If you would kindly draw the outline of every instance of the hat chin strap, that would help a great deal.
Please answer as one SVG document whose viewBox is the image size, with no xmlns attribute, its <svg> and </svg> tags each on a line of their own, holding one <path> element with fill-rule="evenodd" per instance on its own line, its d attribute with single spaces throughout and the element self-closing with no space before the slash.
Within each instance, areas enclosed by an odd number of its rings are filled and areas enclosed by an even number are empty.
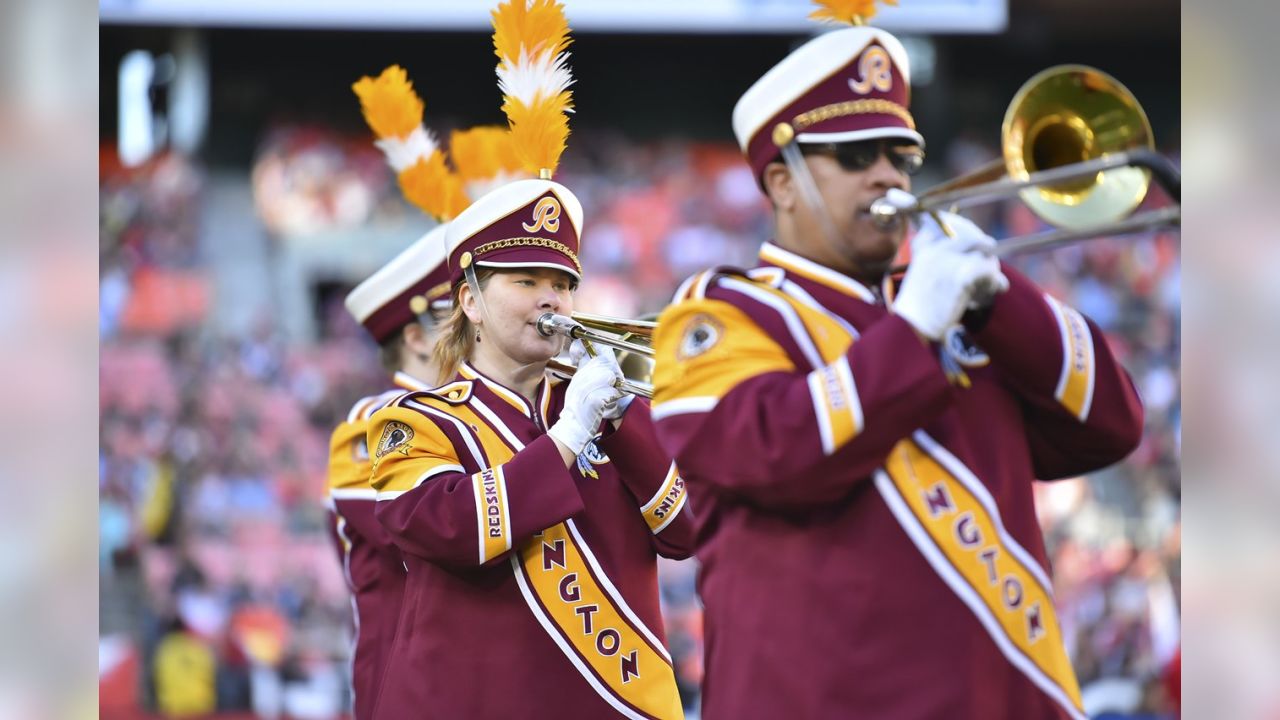
<svg viewBox="0 0 1280 720">
<path fill-rule="evenodd" d="M 834 246 L 840 242 L 839 234 L 823 199 L 799 149 L 799 145 L 794 139 L 780 146 L 781 155 L 786 166 L 799 187 L 801 199 L 818 218 L 828 241 Z"/>
<path fill-rule="evenodd" d="M 483 322 L 488 322 L 491 316 L 488 312 L 475 269 L 475 263 L 472 263 L 463 269 L 465 280 L 469 288 L 472 295 L 475 299 Z"/>
</svg>

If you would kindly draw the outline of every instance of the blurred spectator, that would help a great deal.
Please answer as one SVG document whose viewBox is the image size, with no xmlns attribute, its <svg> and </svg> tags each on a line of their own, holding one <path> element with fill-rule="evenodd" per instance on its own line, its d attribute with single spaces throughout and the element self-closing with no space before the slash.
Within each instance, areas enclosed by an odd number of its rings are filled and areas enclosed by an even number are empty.
<svg viewBox="0 0 1280 720">
<path fill-rule="evenodd" d="M 207 716 L 216 709 L 215 673 L 216 669 L 214 653 L 205 640 L 178 624 L 162 638 L 153 660 L 158 711 L 165 717 L 182 718 Z"/>
</svg>

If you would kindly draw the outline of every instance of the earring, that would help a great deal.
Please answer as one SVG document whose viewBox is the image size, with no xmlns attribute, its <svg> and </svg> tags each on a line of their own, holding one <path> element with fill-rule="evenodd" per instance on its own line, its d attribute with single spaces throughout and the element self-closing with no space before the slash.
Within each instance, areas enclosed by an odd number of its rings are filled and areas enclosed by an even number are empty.
<svg viewBox="0 0 1280 720">
<path fill-rule="evenodd" d="M 475 337 L 475 342 L 480 344 L 481 340 L 480 333 L 478 329 L 477 329 Z"/>
</svg>

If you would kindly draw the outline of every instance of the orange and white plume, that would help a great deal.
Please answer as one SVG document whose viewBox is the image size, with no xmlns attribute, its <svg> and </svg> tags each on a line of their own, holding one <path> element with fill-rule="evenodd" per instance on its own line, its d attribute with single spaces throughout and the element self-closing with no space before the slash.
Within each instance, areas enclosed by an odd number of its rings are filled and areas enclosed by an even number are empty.
<svg viewBox="0 0 1280 720">
<path fill-rule="evenodd" d="M 876 4 L 877 0 L 815 0 L 815 4 L 819 7 L 809 15 L 809 19 L 820 20 L 828 20 L 851 25 L 861 25 L 872 18 L 877 12 Z M 885 4 L 896 6 L 898 0 L 879 0 Z"/>
<path fill-rule="evenodd" d="M 452 131 L 450 139 L 450 157 L 470 199 L 475 200 L 497 187 L 517 179 L 529 176 L 517 152 L 511 131 L 506 127 L 495 125 L 487 125 Z"/>
<path fill-rule="evenodd" d="M 504 95 L 503 110 L 507 116 L 517 151 L 529 172 L 552 174 L 557 167 L 569 134 L 567 114 L 572 112 L 572 95 L 568 88 L 574 81 L 566 62 L 568 58 L 567 48 L 572 41 L 562 5 L 556 0 L 505 0 L 492 13 L 494 48 L 498 58 L 497 73 L 500 88 Z"/>
<path fill-rule="evenodd" d="M 384 153 L 397 178 L 404 196 L 424 212 L 440 221 L 451 220 L 469 204 L 460 179 L 446 164 L 444 154 L 433 134 L 422 125 L 424 105 L 416 93 L 403 68 L 393 65 L 384 70 L 378 78 L 363 77 L 351 86 L 359 99 L 365 120 L 378 138 L 375 143 Z"/>
</svg>

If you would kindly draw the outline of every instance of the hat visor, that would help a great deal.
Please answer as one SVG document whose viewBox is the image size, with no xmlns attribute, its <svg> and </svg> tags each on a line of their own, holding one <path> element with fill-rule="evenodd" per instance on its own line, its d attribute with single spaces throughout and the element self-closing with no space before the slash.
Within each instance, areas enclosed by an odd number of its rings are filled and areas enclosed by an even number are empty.
<svg viewBox="0 0 1280 720">
<path fill-rule="evenodd" d="M 916 131 L 900 127 L 880 127 L 864 129 L 830 132 L 810 132 L 798 134 L 795 141 L 802 144 L 841 143 L 886 138 L 898 138 L 912 142 L 923 148 L 925 144 L 923 137 Z"/>
<path fill-rule="evenodd" d="M 574 262 L 569 257 L 558 251 L 542 247 L 518 247 L 485 254 L 484 258 L 476 261 L 476 265 L 498 269 L 510 269 L 540 267 L 561 270 L 568 273 L 580 282 L 581 274 Z"/>
<path fill-rule="evenodd" d="M 510 263 L 485 261 L 476 263 L 477 266 L 488 267 L 500 270 L 505 269 L 509 270 L 514 269 L 540 267 L 561 270 L 569 274 L 579 281 L 581 280 L 581 274 L 575 268 L 568 264 L 563 264 L 551 262 L 512 262 Z"/>
</svg>

